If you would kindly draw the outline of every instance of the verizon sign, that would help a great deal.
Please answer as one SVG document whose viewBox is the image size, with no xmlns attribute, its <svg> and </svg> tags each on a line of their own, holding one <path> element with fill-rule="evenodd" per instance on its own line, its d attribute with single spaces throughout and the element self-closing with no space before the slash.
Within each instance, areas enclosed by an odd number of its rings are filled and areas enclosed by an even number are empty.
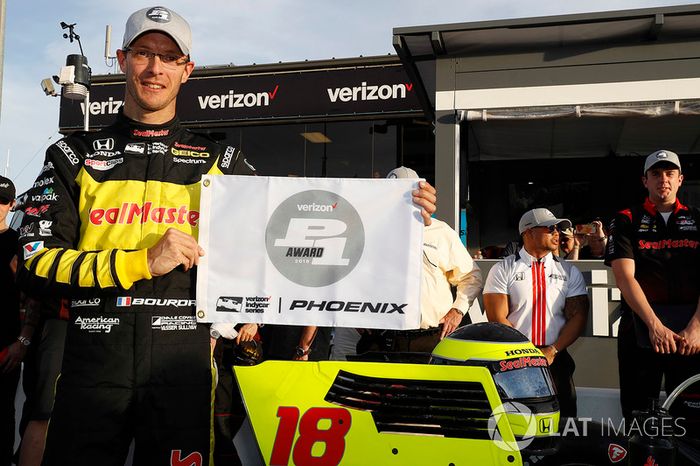
<svg viewBox="0 0 700 466">
<path fill-rule="evenodd" d="M 182 87 L 178 100 L 178 115 L 183 123 L 196 123 L 334 116 L 351 115 L 413 113 L 422 111 L 414 86 L 401 66 L 397 64 L 378 67 L 320 70 L 304 72 L 235 76 L 205 77 L 193 77 Z M 97 84 L 93 84 L 87 110 L 90 114 L 90 126 L 94 128 L 104 127 L 112 123 L 123 104 L 125 91 L 123 82 Z M 61 129 L 82 129 L 85 107 L 83 103 L 62 99 L 59 125 Z M 235 72 L 235 67 L 221 72 Z"/>
</svg>

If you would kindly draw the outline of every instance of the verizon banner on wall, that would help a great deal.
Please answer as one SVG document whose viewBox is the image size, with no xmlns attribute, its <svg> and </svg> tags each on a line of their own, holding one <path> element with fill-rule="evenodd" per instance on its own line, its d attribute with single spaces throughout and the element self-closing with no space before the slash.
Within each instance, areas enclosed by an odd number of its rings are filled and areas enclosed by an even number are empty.
<svg viewBox="0 0 700 466">
<path fill-rule="evenodd" d="M 207 254 L 200 259 L 197 276 L 197 312 L 199 322 L 246 322 L 369 328 L 405 329 L 418 328 L 420 321 L 419 303 L 423 224 L 418 208 L 412 202 L 411 191 L 417 187 L 417 179 L 347 179 L 223 176 L 204 176 L 202 180 L 199 242 Z"/>
</svg>

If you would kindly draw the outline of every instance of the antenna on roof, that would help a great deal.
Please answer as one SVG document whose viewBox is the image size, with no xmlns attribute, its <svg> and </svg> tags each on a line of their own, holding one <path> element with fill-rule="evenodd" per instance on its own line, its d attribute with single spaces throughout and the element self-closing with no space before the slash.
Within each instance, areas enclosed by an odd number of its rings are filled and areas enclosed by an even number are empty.
<svg viewBox="0 0 700 466">
<path fill-rule="evenodd" d="M 105 42 L 104 57 L 106 66 L 109 68 L 115 67 L 116 63 L 116 56 L 111 54 L 111 34 L 112 30 L 111 25 L 106 25 Z"/>
</svg>

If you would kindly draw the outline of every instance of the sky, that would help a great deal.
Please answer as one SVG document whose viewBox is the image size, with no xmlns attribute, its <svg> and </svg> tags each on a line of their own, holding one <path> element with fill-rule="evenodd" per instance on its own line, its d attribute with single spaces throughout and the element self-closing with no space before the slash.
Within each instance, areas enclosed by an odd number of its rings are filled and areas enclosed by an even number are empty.
<svg viewBox="0 0 700 466">
<path fill-rule="evenodd" d="M 629 9 L 685 4 L 693 2 L 654 0 L 459 0 L 357 0 L 351 1 L 329 0 L 171 0 L 163 4 L 179 13 L 189 21 L 193 32 L 192 58 L 197 66 L 231 64 L 241 65 L 379 55 L 395 53 L 392 46 L 392 28 L 401 27 Z M 42 167 L 45 149 L 60 138 L 58 131 L 59 99 L 45 96 L 40 85 L 41 80 L 58 73 L 68 54 L 79 53 L 78 45 L 63 38 L 60 22 L 74 23 L 94 74 L 116 73 L 117 67 L 108 68 L 104 58 L 106 24 L 112 26 L 111 56 L 120 45 L 126 20 L 133 11 L 158 4 L 134 0 L 109 1 L 79 0 L 63 0 L 59 2 L 7 0 L 0 126 L 0 173 L 4 173 L 8 153 L 10 162 L 8 174 L 15 182 L 19 194 L 30 187 Z"/>
</svg>

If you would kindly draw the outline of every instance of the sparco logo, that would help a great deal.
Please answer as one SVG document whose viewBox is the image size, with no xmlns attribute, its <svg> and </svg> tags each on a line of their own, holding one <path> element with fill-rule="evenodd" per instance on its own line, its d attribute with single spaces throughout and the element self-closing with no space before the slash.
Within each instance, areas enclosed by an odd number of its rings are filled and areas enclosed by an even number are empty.
<svg viewBox="0 0 700 466">
<path fill-rule="evenodd" d="M 266 249 L 271 261 L 280 273 L 293 282 L 305 286 L 319 287 L 328 285 L 339 281 L 352 271 L 359 261 L 364 249 L 364 228 L 360 217 L 354 207 L 345 199 L 335 193 L 321 190 L 309 190 L 292 195 L 278 206 L 269 219 L 266 230 Z"/>
<path fill-rule="evenodd" d="M 235 93 L 234 90 L 229 90 L 227 94 L 215 95 L 198 96 L 199 105 L 202 110 L 208 108 L 213 109 L 253 107 L 270 106 L 270 100 L 274 100 L 280 85 L 276 85 L 272 91 L 252 93 Z"/>
<path fill-rule="evenodd" d="M 75 324 L 79 326 L 81 330 L 86 330 L 92 333 L 110 333 L 113 326 L 120 324 L 120 319 L 116 317 L 109 318 L 100 316 L 101 317 L 90 317 L 92 318 L 78 316 L 75 321 Z"/>
<path fill-rule="evenodd" d="M 199 215 L 198 211 L 189 210 L 187 206 L 173 207 L 160 207 L 154 206 L 151 202 L 147 202 L 142 205 L 134 203 L 123 203 L 120 207 L 106 208 L 96 208 L 91 210 L 89 214 L 90 223 L 95 225 L 112 224 L 127 224 L 152 222 L 159 224 L 171 224 L 175 223 L 181 225 L 188 224 L 192 226 L 197 226 Z"/>
<path fill-rule="evenodd" d="M 68 146 L 66 142 L 61 140 L 56 143 L 57 147 L 63 152 L 73 166 L 79 164 L 79 160 L 72 149 Z"/>
<path fill-rule="evenodd" d="M 402 99 L 406 98 L 406 93 L 412 91 L 413 83 L 408 83 L 378 85 L 368 85 L 363 81 L 360 86 L 353 87 L 329 88 L 327 90 L 330 101 L 334 103 L 339 100 L 343 102 L 377 100 Z"/>
<path fill-rule="evenodd" d="M 223 168 L 229 168 L 230 165 L 232 160 L 233 155 L 235 151 L 235 148 L 231 146 L 228 146 L 224 154 L 222 159 L 221 166 Z"/>
</svg>

